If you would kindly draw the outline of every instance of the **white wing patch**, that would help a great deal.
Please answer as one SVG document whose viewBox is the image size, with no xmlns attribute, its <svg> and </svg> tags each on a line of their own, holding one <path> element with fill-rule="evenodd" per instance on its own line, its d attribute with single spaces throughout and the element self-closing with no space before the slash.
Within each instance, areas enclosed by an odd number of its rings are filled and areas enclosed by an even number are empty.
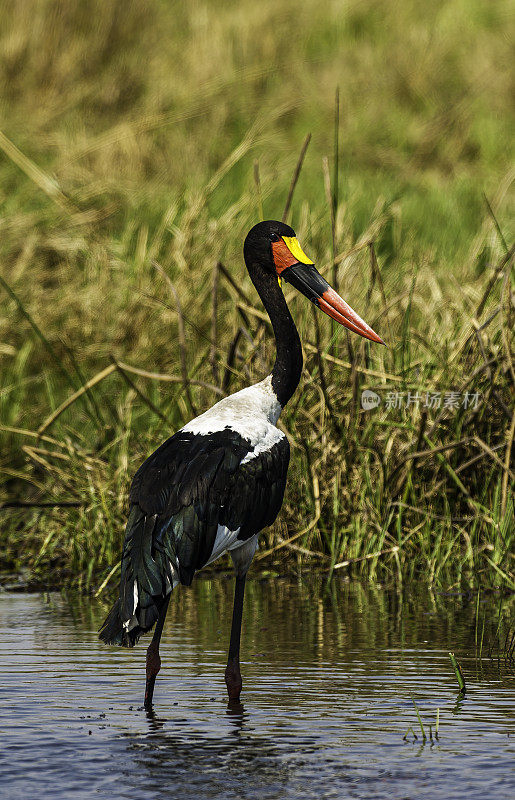
<svg viewBox="0 0 515 800">
<path fill-rule="evenodd" d="M 212 563 L 225 552 L 230 552 L 234 565 L 238 574 L 244 574 L 248 569 L 258 545 L 258 536 L 257 534 L 248 539 L 243 541 L 238 539 L 239 528 L 234 531 L 230 530 L 226 527 L 219 524 L 211 556 L 206 566 Z"/>
<path fill-rule="evenodd" d="M 123 622 L 123 628 L 128 632 L 138 624 L 138 621 L 135 614 L 138 602 L 139 596 L 138 590 L 137 579 L 134 579 L 133 586 L 133 596 L 134 600 L 133 613 L 132 617 Z"/>
<path fill-rule="evenodd" d="M 228 550 L 231 550 L 245 543 L 237 539 L 240 528 L 239 528 L 234 531 L 229 530 L 226 526 L 218 525 L 217 533 L 210 558 L 206 565 L 210 564 Z"/>
</svg>

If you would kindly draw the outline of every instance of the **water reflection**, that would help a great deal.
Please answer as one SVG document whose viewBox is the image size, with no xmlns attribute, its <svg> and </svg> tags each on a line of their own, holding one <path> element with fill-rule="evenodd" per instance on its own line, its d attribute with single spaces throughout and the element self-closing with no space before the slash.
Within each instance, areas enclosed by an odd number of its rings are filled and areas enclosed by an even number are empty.
<svg viewBox="0 0 515 800">
<path fill-rule="evenodd" d="M 514 597 L 481 596 L 478 608 L 473 594 L 437 594 L 420 587 L 389 592 L 381 587 L 336 581 L 326 588 L 323 581 L 250 580 L 248 585 L 242 645 L 243 703 L 228 709 L 223 678 L 232 604 L 232 580 L 220 577 L 196 581 L 190 590 L 177 592 L 171 605 L 162 647 L 163 668 L 157 680 L 154 713 L 141 710 L 144 681 L 145 641 L 132 651 L 103 647 L 95 633 L 105 613 L 105 604 L 77 597 L 0 595 L 0 727 L 5 731 L 0 759 L 0 790 L 6 797 L 85 798 L 96 794 L 113 798 L 224 797 L 267 798 L 357 797 L 504 798 L 513 794 L 513 666 L 502 658 L 502 645 L 513 628 Z M 461 662 L 468 685 L 467 696 L 457 699 L 457 686 L 448 655 L 451 649 Z M 440 715 L 440 740 L 422 742 L 412 698 L 416 699 L 427 734 Z M 420 738 L 403 739 L 410 725 Z"/>
<path fill-rule="evenodd" d="M 284 796 L 286 786 L 292 779 L 293 773 L 300 765 L 299 759 L 292 758 L 282 759 L 278 742 L 269 736 L 252 733 L 250 719 L 241 705 L 240 712 L 233 709 L 225 712 L 229 719 L 231 728 L 221 731 L 214 731 L 209 735 L 193 734 L 187 737 L 168 726 L 166 719 L 152 715 L 148 718 L 149 730 L 147 734 L 127 734 L 125 738 L 135 766 L 133 772 L 133 789 L 143 788 L 155 792 L 154 797 L 169 797 L 170 787 L 180 787 L 181 797 L 200 796 L 204 797 L 241 796 L 245 784 L 260 797 Z"/>
</svg>

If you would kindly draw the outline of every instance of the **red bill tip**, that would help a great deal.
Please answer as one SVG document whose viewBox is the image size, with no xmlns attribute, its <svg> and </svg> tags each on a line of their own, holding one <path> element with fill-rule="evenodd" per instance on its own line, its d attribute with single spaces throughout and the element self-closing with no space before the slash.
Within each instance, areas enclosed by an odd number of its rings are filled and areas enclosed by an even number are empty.
<svg viewBox="0 0 515 800">
<path fill-rule="evenodd" d="M 330 287 L 329 287 L 318 300 L 319 307 L 328 315 L 350 330 L 357 333 L 371 341 L 386 345 L 383 339 L 377 335 L 369 325 Z"/>
</svg>

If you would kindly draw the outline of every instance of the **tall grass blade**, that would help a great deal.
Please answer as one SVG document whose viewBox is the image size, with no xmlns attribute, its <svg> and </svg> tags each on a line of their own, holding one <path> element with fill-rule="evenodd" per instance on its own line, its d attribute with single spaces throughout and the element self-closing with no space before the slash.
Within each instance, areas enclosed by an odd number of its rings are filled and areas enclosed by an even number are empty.
<svg viewBox="0 0 515 800">
<path fill-rule="evenodd" d="M 311 140 L 311 133 L 308 133 L 303 143 L 298 159 L 295 170 L 292 177 L 285 206 L 282 217 L 283 222 L 287 221 L 291 206 L 295 190 L 302 168 L 307 149 Z"/>
<path fill-rule="evenodd" d="M 414 699 L 412 697 L 412 700 L 416 713 L 418 721 L 422 736 L 423 741 L 426 741 L 426 736 L 424 728 L 418 707 L 417 706 Z"/>
<path fill-rule="evenodd" d="M 466 686 L 464 677 L 462 671 L 461 667 L 455 656 L 455 654 L 449 651 L 449 656 L 457 679 L 460 693 L 465 694 L 466 690 Z"/>
<path fill-rule="evenodd" d="M 256 189 L 256 196 L 258 209 L 258 217 L 259 221 L 264 221 L 263 205 L 261 184 L 260 177 L 259 165 L 259 161 L 256 159 L 254 162 L 254 181 Z"/>
</svg>

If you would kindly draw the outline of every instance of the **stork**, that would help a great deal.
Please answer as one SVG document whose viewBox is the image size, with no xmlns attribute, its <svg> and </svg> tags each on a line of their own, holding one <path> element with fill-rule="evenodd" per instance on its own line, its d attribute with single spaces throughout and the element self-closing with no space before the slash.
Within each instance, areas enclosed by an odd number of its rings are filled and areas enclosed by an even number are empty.
<svg viewBox="0 0 515 800">
<path fill-rule="evenodd" d="M 277 221 L 263 221 L 253 227 L 245 239 L 243 252 L 247 270 L 269 316 L 275 337 L 276 358 L 272 373 L 258 383 L 230 395 L 188 423 L 151 454 L 136 472 L 130 488 L 130 506 L 121 560 L 120 594 L 98 633 L 104 643 L 132 647 L 142 634 L 156 627 L 146 655 L 145 709 L 152 709 L 155 680 L 161 666 L 159 646 L 171 593 L 177 584 L 190 585 L 195 573 L 229 551 L 235 568 L 235 589 L 231 632 L 225 679 L 230 703 L 239 700 L 242 686 L 239 658 L 245 579 L 258 544 L 258 533 L 275 521 L 283 501 L 290 454 L 288 439 L 277 427 L 278 418 L 299 384 L 303 362 L 301 342 L 280 285 L 284 279 L 336 321 L 373 342 L 385 343 L 332 288 L 303 251 L 292 228 Z"/>
</svg>

